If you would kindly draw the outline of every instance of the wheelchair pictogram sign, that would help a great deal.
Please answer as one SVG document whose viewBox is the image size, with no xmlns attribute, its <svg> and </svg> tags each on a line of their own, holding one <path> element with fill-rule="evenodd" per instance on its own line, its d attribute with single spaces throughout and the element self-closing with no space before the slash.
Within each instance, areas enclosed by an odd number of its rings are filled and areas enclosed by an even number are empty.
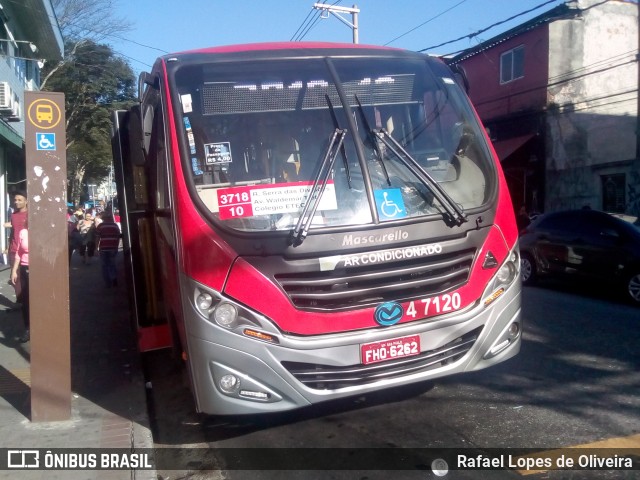
<svg viewBox="0 0 640 480">
<path fill-rule="evenodd" d="M 381 220 L 389 220 L 403 218 L 407 215 L 401 190 L 396 188 L 397 189 L 386 189 L 374 191 L 374 196 L 379 216 Z"/>
<path fill-rule="evenodd" d="M 55 133 L 42 133 L 38 132 L 36 135 L 36 142 L 37 150 L 48 151 L 56 151 L 56 142 Z"/>
</svg>

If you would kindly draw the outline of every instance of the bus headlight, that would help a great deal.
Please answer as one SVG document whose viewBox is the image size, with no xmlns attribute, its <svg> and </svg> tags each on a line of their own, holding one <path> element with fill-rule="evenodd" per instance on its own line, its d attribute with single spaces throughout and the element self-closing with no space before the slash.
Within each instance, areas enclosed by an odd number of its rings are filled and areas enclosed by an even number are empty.
<svg viewBox="0 0 640 480">
<path fill-rule="evenodd" d="M 501 266 L 496 275 L 496 279 L 503 284 L 508 284 L 512 282 L 515 277 L 517 270 L 515 265 L 511 259 L 506 262 Z"/>
<path fill-rule="evenodd" d="M 483 300 L 484 305 L 487 306 L 492 303 L 498 298 L 504 294 L 509 287 L 519 276 L 519 254 L 517 246 L 510 252 L 508 257 L 500 267 L 493 279 L 489 284 Z"/>
<path fill-rule="evenodd" d="M 229 303 L 222 303 L 216 307 L 213 313 L 213 318 L 216 323 L 221 326 L 227 328 L 233 327 L 238 317 L 238 312 L 235 306 Z"/>
<path fill-rule="evenodd" d="M 280 332 L 270 323 L 268 319 L 224 296 L 219 292 L 211 288 L 198 284 L 194 280 L 190 304 L 196 314 L 215 328 L 221 327 L 228 331 L 253 339 L 276 344 L 280 343 L 278 336 Z"/>
<path fill-rule="evenodd" d="M 213 298 L 210 294 L 205 292 L 201 292 L 196 299 L 196 305 L 202 312 L 206 314 L 209 310 L 213 304 Z"/>
</svg>

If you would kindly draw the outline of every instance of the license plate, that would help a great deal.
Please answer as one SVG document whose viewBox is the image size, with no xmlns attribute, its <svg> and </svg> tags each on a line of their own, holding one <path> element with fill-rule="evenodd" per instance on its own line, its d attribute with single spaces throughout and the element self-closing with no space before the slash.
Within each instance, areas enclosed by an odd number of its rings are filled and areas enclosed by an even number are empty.
<svg viewBox="0 0 640 480">
<path fill-rule="evenodd" d="M 361 363 L 365 365 L 406 357 L 417 355 L 420 353 L 420 339 L 419 335 L 414 335 L 410 336 L 383 341 L 365 344 L 361 344 Z"/>
</svg>

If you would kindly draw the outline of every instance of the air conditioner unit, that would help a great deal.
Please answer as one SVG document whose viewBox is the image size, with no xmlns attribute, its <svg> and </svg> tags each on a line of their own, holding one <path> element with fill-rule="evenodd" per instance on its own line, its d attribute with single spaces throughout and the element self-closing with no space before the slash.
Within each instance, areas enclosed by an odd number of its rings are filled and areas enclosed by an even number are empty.
<svg viewBox="0 0 640 480">
<path fill-rule="evenodd" d="M 14 101 L 11 111 L 11 113 L 5 119 L 6 121 L 11 122 L 17 122 L 21 121 L 21 110 L 20 103 L 16 101 Z"/>
<path fill-rule="evenodd" d="M 0 82 L 0 110 L 3 113 L 11 113 L 12 109 L 12 94 L 11 89 L 8 82 Z"/>
</svg>

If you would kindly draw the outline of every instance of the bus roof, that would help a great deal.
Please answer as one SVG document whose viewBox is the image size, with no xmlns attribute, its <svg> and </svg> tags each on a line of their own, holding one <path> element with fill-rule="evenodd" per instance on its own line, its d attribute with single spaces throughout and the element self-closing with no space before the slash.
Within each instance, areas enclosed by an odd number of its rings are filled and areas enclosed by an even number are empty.
<svg viewBox="0 0 640 480">
<path fill-rule="evenodd" d="M 259 43 L 238 44 L 205 48 L 178 52 L 162 56 L 165 58 L 175 55 L 205 53 L 233 53 L 253 51 L 279 50 L 294 49 L 352 49 L 397 50 L 403 50 L 393 47 L 379 46 L 362 44 L 327 42 L 265 42 Z"/>
</svg>

